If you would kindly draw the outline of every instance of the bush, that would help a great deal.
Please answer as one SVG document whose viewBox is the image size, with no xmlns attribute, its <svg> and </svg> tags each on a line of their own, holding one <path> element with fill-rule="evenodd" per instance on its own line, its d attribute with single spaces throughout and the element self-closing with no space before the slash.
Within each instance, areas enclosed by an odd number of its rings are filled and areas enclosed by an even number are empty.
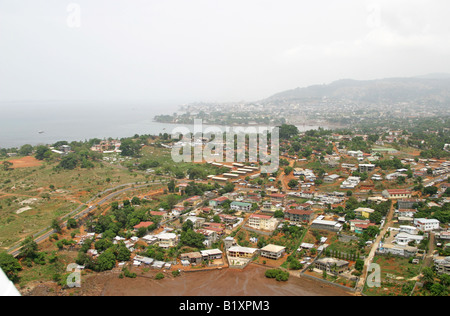
<svg viewBox="0 0 450 316">
<path fill-rule="evenodd" d="M 265 275 L 268 278 L 274 278 L 278 281 L 287 281 L 289 278 L 289 272 L 281 270 L 282 269 L 268 269 L 270 270 L 266 270 Z"/>
<path fill-rule="evenodd" d="M 133 272 L 130 272 L 127 268 L 123 268 L 123 274 L 122 279 L 124 275 L 125 277 L 129 278 L 136 278 L 137 276 L 137 274 Z"/>
<path fill-rule="evenodd" d="M 160 272 L 161 273 L 156 274 L 155 278 L 156 280 L 160 280 L 164 278 L 164 274 Z"/>
</svg>

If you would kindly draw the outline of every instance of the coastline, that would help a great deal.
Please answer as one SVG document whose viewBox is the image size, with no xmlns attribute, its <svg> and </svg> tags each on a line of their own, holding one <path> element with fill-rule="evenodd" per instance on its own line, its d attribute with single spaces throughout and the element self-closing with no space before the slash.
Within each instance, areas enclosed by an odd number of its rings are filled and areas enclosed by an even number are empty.
<svg viewBox="0 0 450 316">
<path fill-rule="evenodd" d="M 3 138 L 0 137 L 0 148 L 19 148 L 25 144 L 29 144 L 33 146 L 54 144 L 59 141 L 78 142 L 96 138 L 101 139 L 110 138 L 124 138 L 131 137 L 136 134 L 141 135 L 158 135 L 161 133 L 171 133 L 174 128 L 181 127 L 185 127 L 192 131 L 194 130 L 194 124 L 172 123 L 163 123 L 152 120 L 136 120 L 132 122 L 123 122 L 115 124 L 109 124 L 105 123 L 105 126 L 82 121 L 76 121 L 68 123 L 62 121 L 57 124 L 53 124 L 51 128 L 42 128 L 42 126 L 28 126 L 24 129 L 17 130 L 9 129 L 10 134 L 15 136 L 8 136 L 5 133 Z M 225 128 L 260 128 L 264 129 L 276 127 L 275 126 L 253 125 L 216 125 L 202 124 L 203 128 L 214 127 L 219 126 Z M 309 125 L 296 125 L 301 132 L 321 128 L 329 129 L 329 126 Z M 79 128 L 85 125 L 89 128 Z M 38 130 L 43 130 L 43 133 L 38 133 Z"/>
</svg>

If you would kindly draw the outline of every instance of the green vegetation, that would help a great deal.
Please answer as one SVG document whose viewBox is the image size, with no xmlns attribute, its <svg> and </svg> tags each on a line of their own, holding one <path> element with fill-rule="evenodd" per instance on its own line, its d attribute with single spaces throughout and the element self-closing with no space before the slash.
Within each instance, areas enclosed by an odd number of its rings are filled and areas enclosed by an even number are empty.
<svg viewBox="0 0 450 316">
<path fill-rule="evenodd" d="M 281 270 L 282 269 L 268 269 L 267 271 L 266 269 L 265 276 L 268 278 L 273 278 L 277 280 L 278 281 L 284 281 L 282 282 L 288 281 L 289 277 L 289 272 Z"/>
<path fill-rule="evenodd" d="M 18 260 L 11 255 L 4 253 L 0 253 L 0 267 L 8 278 L 10 280 L 13 282 L 17 282 L 19 279 L 19 271 L 23 270 Z"/>
</svg>

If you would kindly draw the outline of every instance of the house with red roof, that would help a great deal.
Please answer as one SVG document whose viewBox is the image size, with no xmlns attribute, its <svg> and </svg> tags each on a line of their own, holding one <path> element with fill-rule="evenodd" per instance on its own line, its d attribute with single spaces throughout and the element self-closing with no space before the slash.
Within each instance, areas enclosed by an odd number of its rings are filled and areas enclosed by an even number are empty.
<svg viewBox="0 0 450 316">
<path fill-rule="evenodd" d="M 313 220 L 314 211 L 310 210 L 294 208 L 289 208 L 285 211 L 284 215 L 285 219 L 290 221 L 291 222 L 296 224 L 305 223 L 309 223 Z"/>
<path fill-rule="evenodd" d="M 405 199 L 411 198 L 412 194 L 412 191 L 403 189 L 387 189 L 382 192 L 382 196 L 389 199 Z"/>
<path fill-rule="evenodd" d="M 136 232 L 137 230 L 138 232 L 139 228 L 145 227 L 143 228 L 147 228 L 154 224 L 153 222 L 149 221 L 146 221 L 142 222 L 138 224 L 133 227 Z"/>
<path fill-rule="evenodd" d="M 278 220 L 272 216 L 260 214 L 252 214 L 249 218 L 247 225 L 252 228 L 254 228 L 260 230 L 271 231 L 275 230 L 278 224 Z"/>
</svg>

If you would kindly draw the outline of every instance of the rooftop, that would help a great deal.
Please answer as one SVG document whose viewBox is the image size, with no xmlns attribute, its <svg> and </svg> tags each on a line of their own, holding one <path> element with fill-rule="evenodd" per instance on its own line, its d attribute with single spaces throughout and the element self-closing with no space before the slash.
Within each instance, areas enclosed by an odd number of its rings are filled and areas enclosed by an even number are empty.
<svg viewBox="0 0 450 316">
<path fill-rule="evenodd" d="M 285 249 L 286 247 L 270 244 L 262 248 L 261 247 L 261 251 L 265 251 L 277 253 Z"/>
</svg>

